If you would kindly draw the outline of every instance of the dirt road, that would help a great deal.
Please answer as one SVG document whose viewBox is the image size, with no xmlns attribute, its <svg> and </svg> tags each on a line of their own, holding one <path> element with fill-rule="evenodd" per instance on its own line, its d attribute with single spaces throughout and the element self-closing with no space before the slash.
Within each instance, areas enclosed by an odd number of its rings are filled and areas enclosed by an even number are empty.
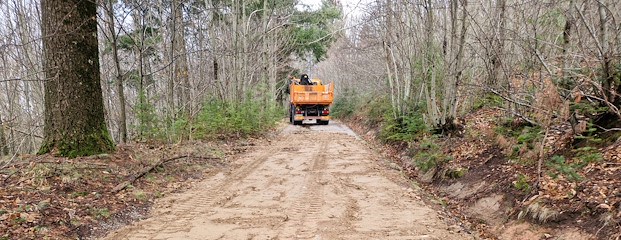
<svg viewBox="0 0 621 240">
<path fill-rule="evenodd" d="M 230 170 L 221 172 L 199 183 L 189 191 L 164 198 L 156 204 L 152 217 L 111 233 L 106 239 L 416 239 L 473 239 L 471 235 L 460 233 L 439 218 L 439 214 L 422 201 L 418 190 L 409 188 L 398 172 L 387 168 L 380 156 L 367 147 L 349 128 L 337 123 L 331 125 L 306 127 L 288 126 L 273 140 L 257 146 L 235 160 Z"/>
</svg>

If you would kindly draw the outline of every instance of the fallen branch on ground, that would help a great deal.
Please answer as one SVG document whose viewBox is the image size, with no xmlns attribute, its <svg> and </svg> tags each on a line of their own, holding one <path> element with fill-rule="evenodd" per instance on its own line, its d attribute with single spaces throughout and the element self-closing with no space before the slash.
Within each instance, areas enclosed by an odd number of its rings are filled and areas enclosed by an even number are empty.
<svg viewBox="0 0 621 240">
<path fill-rule="evenodd" d="M 167 162 L 183 158 L 186 158 L 190 156 L 188 155 L 180 155 L 182 156 L 178 156 L 166 159 L 162 159 L 155 164 L 143 168 L 136 174 L 132 176 L 127 180 L 119 184 L 114 188 L 113 188 L 111 192 L 113 193 L 117 193 L 133 183 L 138 179 L 151 171 L 157 167 Z"/>
</svg>

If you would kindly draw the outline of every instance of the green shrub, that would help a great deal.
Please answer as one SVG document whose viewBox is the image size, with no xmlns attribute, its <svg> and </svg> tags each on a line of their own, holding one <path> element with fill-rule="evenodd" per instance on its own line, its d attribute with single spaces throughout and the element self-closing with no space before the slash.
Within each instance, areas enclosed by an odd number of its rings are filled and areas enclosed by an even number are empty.
<svg viewBox="0 0 621 240">
<path fill-rule="evenodd" d="M 572 102 L 570 106 L 570 111 L 574 112 L 578 112 L 585 115 L 590 116 L 594 116 L 602 114 L 610 110 L 607 106 L 600 106 L 598 103 L 594 102 L 584 101 L 580 101 L 582 102 L 574 103 Z"/>
<path fill-rule="evenodd" d="M 390 113 L 385 114 L 385 121 L 384 125 L 381 130 L 380 135 L 381 139 L 387 142 L 410 142 L 414 140 L 418 139 L 428 133 L 429 129 L 426 124 L 424 120 L 423 115 L 419 112 L 415 112 L 409 115 L 400 117 L 395 119 Z"/>
<path fill-rule="evenodd" d="M 414 155 L 412 159 L 415 166 L 422 172 L 426 172 L 434 168 L 442 166 L 444 164 L 449 162 L 453 158 L 450 156 L 448 156 L 443 153 L 441 148 L 435 143 L 435 138 L 431 137 L 432 138 L 426 138 L 420 141 L 417 148 L 413 149 Z"/>
<path fill-rule="evenodd" d="M 529 179 L 526 175 L 522 174 L 519 174 L 517 180 L 514 182 L 513 183 L 514 188 L 521 191 L 525 193 L 530 193 L 531 189 L 532 189 L 529 183 Z"/>
<path fill-rule="evenodd" d="M 138 123 L 135 127 L 137 132 L 137 138 L 140 140 L 150 140 L 160 138 L 164 135 L 160 127 L 160 122 L 157 116 L 155 111 L 155 107 L 149 102 L 144 92 L 140 92 L 138 97 L 139 101 L 135 107 L 135 112 Z"/>
<path fill-rule="evenodd" d="M 134 191 L 134 198 L 139 201 L 143 202 L 147 201 L 149 197 L 147 193 L 141 190 L 136 190 L 138 191 Z"/>
<path fill-rule="evenodd" d="M 451 159 L 452 161 L 452 157 L 444 155 L 444 154 L 437 152 L 428 152 L 422 151 L 424 152 L 417 153 L 414 158 L 414 163 L 419 170 L 423 172 L 426 172 L 434 168 L 439 167 L 446 163 L 448 163 Z"/>
<path fill-rule="evenodd" d="M 366 108 L 365 112 L 366 122 L 370 127 L 376 127 L 380 125 L 380 124 L 384 122 L 387 114 L 391 114 L 392 108 L 390 101 L 387 96 L 371 96 L 369 103 L 365 106 Z"/>
<path fill-rule="evenodd" d="M 541 127 L 537 126 L 531 126 L 525 125 L 513 126 L 512 124 L 513 120 L 509 119 L 505 119 L 495 128 L 495 132 L 498 134 L 508 138 L 514 139 L 517 144 L 512 146 L 512 151 L 509 157 L 515 160 L 520 158 L 522 153 L 532 150 L 535 148 L 537 142 L 539 142 L 543 137 L 543 131 Z"/>
<path fill-rule="evenodd" d="M 275 103 L 266 104 L 262 101 L 247 100 L 240 103 L 232 103 L 214 99 L 206 102 L 203 107 L 196 120 L 192 125 L 193 134 L 198 138 L 210 138 L 221 135 L 242 135 L 242 136 L 264 132 L 266 128 L 270 128 L 275 126 L 276 122 L 281 119 L 284 114 L 283 109 L 275 107 Z"/>
<path fill-rule="evenodd" d="M 355 91 L 348 89 L 350 88 L 345 88 L 343 93 L 338 95 L 331 107 L 331 115 L 337 118 L 345 118 L 353 116 L 356 108 L 356 103 L 357 101 Z"/>
<path fill-rule="evenodd" d="M 158 118 L 154 107 L 148 100 L 144 93 L 139 93 L 139 103 L 135 106 L 136 116 L 138 121 L 135 127 L 138 139 L 143 140 L 163 140 L 176 141 L 186 139 L 191 136 L 196 139 L 213 138 L 219 135 L 235 135 L 242 136 L 264 132 L 266 128 L 270 128 L 275 126 L 276 122 L 281 119 L 284 114 L 283 108 L 279 108 L 273 100 L 268 100 L 267 97 L 256 93 L 262 91 L 262 86 L 257 86 L 256 90 L 250 90 L 242 102 L 227 102 L 217 99 L 213 99 L 209 100 L 204 103 L 200 112 L 195 118 L 191 119 L 183 115 L 176 117 L 169 115 L 163 121 Z"/>
<path fill-rule="evenodd" d="M 599 151 L 598 149 L 591 147 L 583 147 L 575 150 L 576 154 L 576 158 L 580 160 L 576 165 L 576 167 L 581 168 L 582 168 L 590 164 L 590 163 L 599 162 L 603 160 L 603 156 L 602 155 Z"/>
<path fill-rule="evenodd" d="M 484 107 L 501 107 L 504 103 L 504 99 L 498 95 L 489 93 L 484 96 L 484 97 L 476 99 L 473 105 L 473 109 L 476 110 L 480 109 Z"/>
<path fill-rule="evenodd" d="M 188 135 L 190 132 L 190 122 L 185 116 L 180 118 L 179 118 L 172 123 L 172 130 L 171 134 L 177 138 L 177 140 L 182 139 L 186 139 Z"/>
<path fill-rule="evenodd" d="M 529 149 L 535 148 L 534 147 L 534 142 L 537 140 L 541 139 L 542 135 L 542 131 L 540 127 L 528 127 L 528 126 L 523 128 L 522 132 L 517 136 L 517 140 L 518 144 L 522 144 L 527 145 Z"/>
<path fill-rule="evenodd" d="M 496 120 L 497 124 L 494 130 L 495 133 L 501 135 L 508 137 L 513 135 L 514 129 L 512 129 L 512 123 L 513 119 L 511 118 L 504 117 L 502 118 L 497 118 Z"/>
<path fill-rule="evenodd" d="M 602 143 L 605 141 L 598 135 L 598 130 L 592 122 L 588 122 L 586 131 L 580 135 L 574 136 L 574 139 L 578 140 L 582 140 L 588 145 L 597 145 Z"/>
<path fill-rule="evenodd" d="M 556 178 L 557 177 L 559 173 L 567 177 L 568 180 L 573 181 L 580 181 L 584 178 L 576 172 L 576 166 L 571 164 L 567 163 L 564 156 L 554 155 L 551 159 L 551 161 L 547 163 L 547 166 L 551 168 L 557 172 L 555 174 L 554 172 L 550 174 L 551 176 Z"/>
</svg>

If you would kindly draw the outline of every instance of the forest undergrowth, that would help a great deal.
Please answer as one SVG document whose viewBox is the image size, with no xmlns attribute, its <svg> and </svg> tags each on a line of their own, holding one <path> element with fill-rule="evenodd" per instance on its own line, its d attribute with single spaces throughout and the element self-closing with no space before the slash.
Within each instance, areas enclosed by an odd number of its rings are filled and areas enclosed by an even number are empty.
<svg viewBox="0 0 621 240">
<path fill-rule="evenodd" d="M 569 123 L 552 126 L 547 132 L 541 127 L 507 114 L 502 107 L 503 100 L 491 95 L 473 106 L 472 110 L 453 122 L 452 127 L 435 129 L 425 127 L 424 115 L 416 112 L 400 119 L 394 119 L 390 113 L 389 100 L 385 98 L 374 98 L 370 101 L 342 98 L 335 103 L 334 112 L 363 137 L 387 146 L 386 151 L 409 177 L 423 183 L 424 188 L 435 194 L 440 200 L 441 204 L 449 209 L 457 216 L 471 223 L 484 237 L 510 239 L 545 239 L 552 238 L 619 239 L 621 230 L 621 139 L 618 131 L 604 131 L 594 126 L 594 121 L 587 122 L 587 127 L 579 136 Z M 608 121 L 606 128 L 617 128 L 618 121 Z M 366 102 L 365 107 L 357 107 L 355 102 Z M 362 109 L 356 112 L 344 111 L 340 109 Z M 539 158 L 542 164 L 540 172 L 538 166 Z"/>
<path fill-rule="evenodd" d="M 159 119 L 152 114 L 153 108 L 145 106 L 136 130 L 139 135 L 137 142 L 118 145 L 115 153 L 75 158 L 57 157 L 52 154 L 38 155 L 25 154 L 3 158 L 0 164 L 0 240 L 19 239 L 81 239 L 98 237 L 125 224 L 147 217 L 150 208 L 156 199 L 189 188 L 194 183 L 229 166 L 231 156 L 241 153 L 254 146 L 256 141 L 263 141 L 277 124 L 282 115 L 278 107 L 264 109 L 259 103 L 248 101 L 241 104 L 235 104 L 211 100 L 191 122 L 184 118 L 167 125 L 165 119 Z"/>
</svg>

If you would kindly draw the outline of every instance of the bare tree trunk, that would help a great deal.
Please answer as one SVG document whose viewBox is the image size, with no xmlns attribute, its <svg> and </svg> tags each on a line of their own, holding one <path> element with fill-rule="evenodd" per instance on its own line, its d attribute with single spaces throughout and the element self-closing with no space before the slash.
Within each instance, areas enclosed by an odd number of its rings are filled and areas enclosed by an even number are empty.
<svg viewBox="0 0 621 240">
<path fill-rule="evenodd" d="M 4 115 L 0 113 L 0 138 L 1 136 L 0 143 L 0 152 L 4 153 L 4 155 L 8 155 L 10 146 L 9 145 L 10 137 L 12 136 L 6 136 L 8 135 L 5 131 L 7 128 L 6 123 L 2 119 Z M 2 64 L 2 68 L 4 69 L 8 69 L 8 67 L 7 54 L 3 51 L 1 55 L 0 53 L 0 61 Z M 8 99 L 9 92 L 10 93 L 8 85 L 9 85 L 8 81 L 3 83 L 6 89 L 6 94 Z M 3 79 L 8 79 L 8 71 L 2 71 L 2 75 Z M 0 104 L 0 110 L 4 108 L 3 104 L 4 103 Z"/>
<path fill-rule="evenodd" d="M 168 53 L 170 67 L 169 68 L 169 78 L 166 85 L 167 113 L 166 120 L 170 121 L 176 117 L 175 90 L 175 83 L 176 79 L 175 68 L 175 47 L 176 49 L 175 42 L 174 19 L 172 19 L 170 27 L 171 29 L 169 34 L 170 40 L 169 52 Z M 172 122 L 167 122 L 168 126 Z"/>
<path fill-rule="evenodd" d="M 456 69 L 453 95 L 451 97 L 451 102 L 449 110 L 451 118 L 455 118 L 457 115 L 457 94 L 458 88 L 461 83 L 463 75 L 463 63 L 464 51 L 466 40 L 466 36 L 468 25 L 468 8 L 467 10 L 468 4 L 468 0 L 462 0 L 462 8 L 461 31 L 459 37 L 458 50 L 456 58 L 455 70 Z"/>
<path fill-rule="evenodd" d="M 284 95 L 282 90 L 277 90 L 278 76 L 279 64 L 283 64 L 279 59 L 279 47 L 283 39 L 278 38 L 275 33 L 271 34 L 270 32 L 267 36 L 269 54 L 268 59 L 268 74 L 269 82 L 273 89 L 272 92 L 273 93 L 272 98 L 276 100 L 276 106 L 281 106 L 279 100 L 284 100 L 283 95 Z M 269 22 L 272 20 L 268 20 L 268 29 L 270 26 Z M 276 25 L 275 23 L 271 26 Z M 277 29 L 273 31 L 278 31 Z M 272 9 L 269 10 L 273 11 Z"/>
<path fill-rule="evenodd" d="M 498 12 L 499 17 L 495 31 L 499 33 L 493 37 L 492 55 L 491 59 L 492 71 L 489 77 L 490 79 L 489 86 L 495 87 L 499 87 L 504 85 L 500 80 L 500 72 L 502 65 L 502 57 L 504 57 L 505 33 L 505 26 L 506 18 L 505 20 L 506 4 L 506 0 L 498 0 L 496 4 L 496 8 Z"/>
<path fill-rule="evenodd" d="M 131 15 L 134 19 L 134 26 L 135 32 L 137 32 L 139 36 L 134 36 L 137 40 L 133 49 L 136 62 L 137 60 L 138 90 L 138 109 L 144 109 L 146 102 L 145 103 L 146 98 L 143 96 L 145 94 L 144 81 L 145 72 L 144 70 L 145 50 L 146 32 L 145 23 L 144 25 L 145 19 L 144 13 L 141 9 L 141 11 L 136 11 Z M 144 136 L 143 128 L 139 128 L 138 133 L 140 136 Z M 139 117 L 138 120 L 139 124 L 144 124 L 144 119 Z M 138 6 L 138 10 L 142 8 Z M 117 79 L 117 85 L 118 83 L 118 77 Z"/>
<path fill-rule="evenodd" d="M 30 125 L 34 125 L 32 114 L 33 110 L 31 106 L 31 97 L 30 84 L 27 80 L 23 83 L 24 85 L 24 97 L 26 112 L 27 120 L 27 124 Z M 34 129 L 30 129 L 27 136 L 24 137 L 26 137 L 25 141 L 26 145 L 25 148 L 25 152 L 26 152 L 30 153 L 35 151 L 34 138 Z"/>
<path fill-rule="evenodd" d="M 424 64 L 425 78 L 429 85 L 429 89 L 425 89 L 427 94 L 427 116 L 430 123 L 435 126 L 440 123 L 440 118 L 441 118 L 437 100 L 436 67 L 436 62 L 433 43 L 434 25 L 434 18 L 432 2 L 431 0 L 426 0 L 424 7 L 426 11 L 425 30 L 425 44 L 426 48 Z"/>
<path fill-rule="evenodd" d="M 20 46 L 22 58 L 21 63 L 22 73 L 26 74 L 26 76 L 30 76 L 34 79 L 36 75 L 35 72 L 37 67 L 32 59 L 34 56 L 34 52 L 30 43 L 33 39 L 30 35 L 30 27 L 27 15 L 22 2 L 16 2 L 17 6 L 17 16 L 21 24 L 19 24 L 19 34 L 20 40 L 23 44 Z M 28 125 L 34 125 L 33 116 L 33 111 L 31 97 L 30 81 L 23 81 L 23 98 L 25 102 L 25 120 L 24 122 Z M 32 129 L 23 135 L 25 139 L 21 142 L 25 143 L 21 151 L 30 153 L 35 151 L 34 129 Z"/>
<path fill-rule="evenodd" d="M 390 92 L 393 113 L 393 117 L 396 118 L 401 115 L 399 100 L 397 93 L 399 90 L 397 86 L 395 78 L 398 78 L 392 74 L 397 72 L 395 68 L 393 72 L 392 66 L 394 66 L 394 53 L 392 49 L 393 39 L 392 32 L 394 28 L 393 23 L 393 17 L 394 13 L 392 9 L 392 0 L 386 0 L 386 37 L 383 43 L 384 50 L 386 54 L 386 60 L 385 62 Z"/>
<path fill-rule="evenodd" d="M 76 0 L 71 1 L 59 0 L 43 0 L 41 4 L 42 16 L 42 29 L 44 54 L 45 58 L 44 65 L 46 79 L 45 86 L 45 114 L 44 141 L 39 153 L 41 154 L 50 152 L 69 157 L 83 156 L 114 151 L 114 145 L 109 135 L 104 118 L 104 109 L 100 82 L 97 31 L 97 20 L 96 4 L 90 1 Z"/>
<path fill-rule="evenodd" d="M 268 84 L 268 92 L 265 99 L 267 100 L 273 98 L 275 95 L 275 84 L 270 81 L 268 74 L 269 74 L 270 62 L 269 56 L 270 50 L 268 47 L 268 22 L 269 24 L 268 17 L 268 6 L 267 8 L 268 0 L 262 0 L 263 7 L 262 14 L 262 35 L 263 33 L 262 40 L 261 58 L 262 60 L 261 77 L 260 82 Z"/>
<path fill-rule="evenodd" d="M 216 2 L 209 0 L 205 0 L 205 6 L 210 6 L 211 12 L 209 20 L 209 26 L 207 30 L 209 38 L 208 40 L 213 50 L 211 54 L 211 63 L 213 74 L 213 81 L 214 91 L 220 100 L 224 100 L 227 99 L 226 87 L 222 81 L 222 76 L 220 76 L 221 66 L 222 65 L 218 62 L 223 60 L 217 57 L 216 49 L 218 45 L 216 40 L 216 24 L 218 23 L 217 10 L 218 8 Z"/>
<path fill-rule="evenodd" d="M 613 83 L 614 79 L 611 73 L 611 62 L 609 49 L 608 44 L 608 28 L 606 23 L 608 19 L 606 9 L 605 0 L 599 0 L 598 3 L 599 25 L 599 40 L 601 47 L 601 51 L 602 73 L 602 85 L 604 92 L 605 100 L 609 102 L 615 102 L 615 95 L 613 87 Z"/>
<path fill-rule="evenodd" d="M 242 99 L 246 100 L 247 90 L 248 81 L 250 80 L 247 74 L 248 60 L 248 46 L 247 41 L 248 37 L 248 28 L 247 24 L 250 20 L 250 16 L 246 17 L 247 16 L 246 11 L 246 3 L 242 0 L 240 3 L 242 11 L 241 14 L 241 18 L 242 22 L 241 23 L 242 31 L 243 35 L 241 37 L 242 44 L 241 49 L 241 65 L 239 70 L 240 74 L 239 80 L 240 88 L 240 92 L 242 96 Z"/>
<path fill-rule="evenodd" d="M 240 0 L 233 0 L 233 10 L 235 14 L 233 14 L 233 20 L 232 45 L 233 51 L 232 72 L 230 72 L 233 78 L 231 81 L 233 91 L 229 93 L 233 95 L 231 98 L 237 101 L 241 101 L 243 98 L 241 90 L 240 77 L 241 62 L 240 55 L 241 55 L 239 39 L 239 29 L 240 25 L 239 20 Z"/>
<path fill-rule="evenodd" d="M 189 91 L 190 91 L 189 77 L 187 55 L 183 17 L 183 3 L 179 0 L 172 0 L 173 18 L 173 22 L 172 27 L 173 33 L 173 40 L 172 47 L 173 45 L 174 77 L 174 81 L 178 82 L 178 104 L 181 112 L 185 117 L 189 117 L 191 112 L 190 106 L 191 106 L 189 97 L 190 95 Z"/>
<path fill-rule="evenodd" d="M 461 28 L 458 36 L 457 31 L 458 0 L 451 0 L 451 23 L 452 29 L 450 49 L 456 48 L 456 52 L 454 56 L 451 53 L 450 58 L 455 58 L 450 60 L 452 62 L 450 72 L 453 76 L 448 77 L 449 81 L 444 85 L 445 91 L 443 102 L 442 124 L 449 124 L 457 117 L 457 95 L 458 85 L 460 84 L 462 76 L 462 66 L 465 41 L 465 37 L 467 29 L 467 0 L 461 0 L 462 3 Z"/>
<path fill-rule="evenodd" d="M 115 84 L 118 97 L 118 101 L 120 114 L 119 124 L 120 130 L 120 142 L 123 143 L 127 142 L 127 122 L 125 100 L 125 96 L 123 82 L 123 78 L 120 65 L 117 46 L 118 42 L 118 36 L 116 33 L 115 25 L 114 8 L 114 4 L 112 0 L 108 0 L 106 3 L 106 11 L 108 18 L 108 28 L 111 40 L 112 55 L 113 59 L 115 72 L 116 80 Z"/>
<path fill-rule="evenodd" d="M 565 15 L 566 20 L 563 32 L 562 53 L 562 60 L 563 68 L 561 72 L 561 80 L 562 78 L 561 86 L 568 89 L 570 85 L 568 73 L 569 69 L 570 47 L 570 43 L 573 29 L 575 25 L 575 19 L 572 13 L 574 8 L 575 0 L 570 0 L 568 9 Z"/>
<path fill-rule="evenodd" d="M 4 133 L 5 128 L 2 121 L 2 115 L 0 115 L 0 156 L 8 155 L 9 154 L 9 150 L 6 136 L 5 135 L 5 131 Z"/>
</svg>

